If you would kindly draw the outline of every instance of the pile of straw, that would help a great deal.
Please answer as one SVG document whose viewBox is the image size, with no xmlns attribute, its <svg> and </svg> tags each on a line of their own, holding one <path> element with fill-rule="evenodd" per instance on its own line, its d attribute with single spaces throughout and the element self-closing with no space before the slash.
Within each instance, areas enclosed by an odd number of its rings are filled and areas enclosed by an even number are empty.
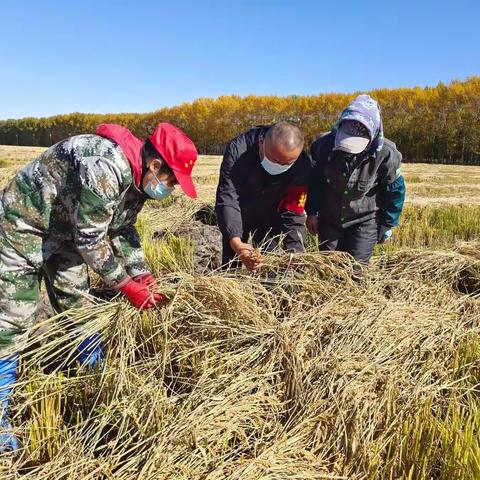
<svg viewBox="0 0 480 480">
<path fill-rule="evenodd" d="M 170 302 L 164 307 L 141 314 L 119 297 L 110 303 L 95 299 L 85 307 L 45 321 L 22 365 L 22 376 L 15 392 L 13 422 L 23 446 L 19 455 L 4 460 L 0 478 L 59 479 L 167 479 L 244 480 L 406 478 L 474 479 L 480 477 L 479 404 L 476 386 L 480 380 L 479 364 L 480 276 L 479 244 L 468 244 L 449 252 L 401 251 L 377 257 L 361 282 L 352 281 L 353 261 L 348 255 L 311 253 L 294 257 L 272 257 L 258 275 L 239 271 L 216 272 L 203 276 L 194 276 L 189 268 L 168 273 L 161 263 L 153 263 Z M 84 337 L 94 332 L 100 332 L 107 356 L 102 369 L 77 368 L 65 372 L 65 361 Z M 69 333 L 72 323 L 83 326 L 78 337 Z"/>
</svg>

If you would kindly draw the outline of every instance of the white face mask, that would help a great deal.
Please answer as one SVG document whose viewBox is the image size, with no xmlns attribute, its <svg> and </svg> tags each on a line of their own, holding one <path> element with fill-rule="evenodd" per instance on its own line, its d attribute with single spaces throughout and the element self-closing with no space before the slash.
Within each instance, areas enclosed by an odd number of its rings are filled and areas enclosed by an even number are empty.
<svg viewBox="0 0 480 480">
<path fill-rule="evenodd" d="M 268 174 L 273 175 L 278 175 L 284 173 L 290 169 L 293 164 L 294 163 L 283 165 L 276 163 L 275 163 L 270 160 L 264 155 L 262 162 L 261 160 L 261 165 Z"/>
</svg>

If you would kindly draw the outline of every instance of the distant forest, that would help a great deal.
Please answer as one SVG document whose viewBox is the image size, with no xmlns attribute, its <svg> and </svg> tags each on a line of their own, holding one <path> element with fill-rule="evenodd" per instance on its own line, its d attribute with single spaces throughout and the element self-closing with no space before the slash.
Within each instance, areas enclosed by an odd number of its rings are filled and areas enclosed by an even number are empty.
<svg viewBox="0 0 480 480">
<path fill-rule="evenodd" d="M 303 129 L 309 143 L 322 132 L 329 130 L 342 110 L 357 94 L 364 92 L 349 93 L 331 93 L 309 96 L 223 96 L 215 99 L 205 98 L 149 113 L 93 114 L 75 113 L 44 118 L 28 118 L 0 121 L 0 144 L 34 146 L 49 146 L 68 136 L 84 133 L 93 133 L 99 123 L 117 123 L 127 127 L 140 137 L 148 136 L 158 122 L 169 121 L 182 129 L 194 140 L 201 154 L 222 154 L 226 143 L 239 133 L 256 125 L 273 123 L 282 120 L 292 121 Z M 466 164 L 480 164 L 480 77 L 476 76 L 463 81 L 454 81 L 449 84 L 441 83 L 434 87 L 419 88 L 379 89 L 366 92 L 381 103 L 386 136 L 395 142 L 404 157 L 404 161 L 415 162 Z"/>
</svg>

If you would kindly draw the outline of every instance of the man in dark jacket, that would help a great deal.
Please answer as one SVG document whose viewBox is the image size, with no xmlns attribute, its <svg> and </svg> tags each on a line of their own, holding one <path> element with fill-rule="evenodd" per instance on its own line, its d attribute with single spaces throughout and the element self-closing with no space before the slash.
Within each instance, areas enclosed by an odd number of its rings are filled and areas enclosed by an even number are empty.
<svg viewBox="0 0 480 480">
<path fill-rule="evenodd" d="M 367 95 L 360 95 L 343 111 L 337 124 L 329 133 L 322 135 L 313 142 L 311 149 L 314 170 L 310 184 L 310 192 L 306 206 L 307 216 L 307 227 L 312 234 L 319 234 L 320 250 L 341 250 L 349 253 L 361 263 L 367 264 L 372 256 L 375 244 L 384 242 L 392 236 L 392 228 L 398 225 L 405 197 L 405 185 L 401 170 L 402 155 L 397 149 L 394 143 L 384 138 L 380 109 L 377 102 Z"/>
<path fill-rule="evenodd" d="M 216 200 L 216 210 L 220 229 L 223 235 L 223 264 L 229 264 L 237 254 L 242 263 L 250 270 L 255 270 L 261 265 L 260 260 L 254 254 L 254 247 L 260 246 L 267 251 L 273 251 L 280 242 L 285 250 L 295 252 L 304 251 L 305 221 L 304 207 L 306 199 L 311 166 L 308 156 L 302 151 L 304 144 L 303 134 L 297 127 L 284 121 L 271 126 L 262 126 L 254 128 L 238 136 L 227 145 L 221 168 Z M 252 243 L 248 243 L 251 236 Z"/>
</svg>

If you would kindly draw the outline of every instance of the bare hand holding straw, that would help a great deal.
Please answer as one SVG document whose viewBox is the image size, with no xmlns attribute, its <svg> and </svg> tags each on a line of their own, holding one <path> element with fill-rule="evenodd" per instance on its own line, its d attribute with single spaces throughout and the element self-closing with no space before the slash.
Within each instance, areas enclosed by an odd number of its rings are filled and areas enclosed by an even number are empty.
<svg viewBox="0 0 480 480">
<path fill-rule="evenodd" d="M 239 256 L 240 260 L 247 269 L 251 271 L 255 271 L 259 269 L 262 265 L 263 259 L 256 249 L 248 243 L 242 242 L 239 237 L 235 237 L 230 240 L 230 245 L 237 255 Z"/>
</svg>

